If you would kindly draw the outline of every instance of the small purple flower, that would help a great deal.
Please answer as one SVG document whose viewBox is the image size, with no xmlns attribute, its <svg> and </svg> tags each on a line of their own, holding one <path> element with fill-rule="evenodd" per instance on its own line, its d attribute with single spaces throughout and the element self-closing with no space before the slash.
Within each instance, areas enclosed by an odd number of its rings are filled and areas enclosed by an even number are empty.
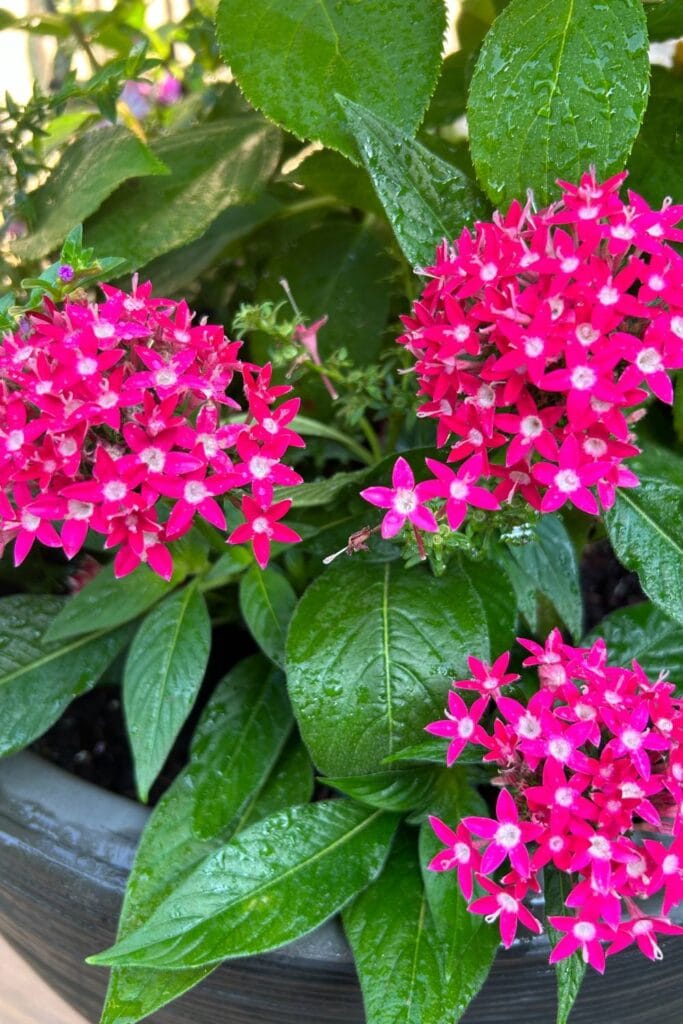
<svg viewBox="0 0 683 1024">
<path fill-rule="evenodd" d="M 64 282 L 71 282 L 74 277 L 74 270 L 72 266 L 68 264 L 62 264 L 59 268 L 58 273 L 59 279 Z"/>
</svg>

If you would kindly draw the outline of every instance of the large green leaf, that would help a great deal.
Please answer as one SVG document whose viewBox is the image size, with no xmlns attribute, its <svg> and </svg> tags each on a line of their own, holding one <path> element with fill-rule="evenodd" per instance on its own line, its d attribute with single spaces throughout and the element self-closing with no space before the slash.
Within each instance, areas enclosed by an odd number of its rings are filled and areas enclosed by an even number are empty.
<svg viewBox="0 0 683 1024">
<path fill-rule="evenodd" d="M 582 633 L 583 608 L 577 560 L 572 542 L 559 516 L 545 515 L 535 527 L 534 538 L 525 545 L 508 545 L 507 552 L 509 559 L 512 563 L 510 575 L 518 595 L 525 600 L 531 597 L 531 608 L 535 608 L 534 591 L 548 599 L 576 640 Z M 536 629 L 537 623 L 536 616 L 531 609 L 522 609 L 532 629 Z M 519 575 L 515 576 L 515 568 Z"/>
<path fill-rule="evenodd" d="M 338 97 L 349 125 L 355 136 L 364 162 L 405 256 L 412 265 L 426 266 L 433 261 L 436 246 L 444 239 L 453 240 L 463 227 L 486 214 L 487 206 L 476 186 L 461 170 L 447 163 L 391 124 L 370 111 L 344 97 Z"/>
<path fill-rule="evenodd" d="M 296 594 L 287 579 L 279 570 L 272 568 L 261 569 L 255 565 L 240 579 L 239 592 L 240 608 L 246 624 L 255 640 L 266 655 L 279 666 L 284 662 L 286 632 L 297 602 Z"/>
<path fill-rule="evenodd" d="M 683 688 L 683 626 L 670 618 L 648 601 L 640 604 L 619 609 L 609 615 L 593 629 L 584 642 L 589 644 L 599 637 L 603 637 L 607 644 L 610 664 L 627 667 L 634 658 L 639 662 L 649 677 L 654 679 L 662 672 L 670 672 L 674 682 Z"/>
<path fill-rule="evenodd" d="M 287 175 L 287 180 L 307 188 L 317 195 L 335 197 L 345 204 L 370 213 L 382 213 L 382 207 L 363 168 L 353 164 L 339 153 L 329 149 L 322 149 L 312 153 Z"/>
<path fill-rule="evenodd" d="M 217 32 L 225 59 L 250 103 L 300 138 L 318 140 L 348 155 L 355 155 L 355 145 L 333 97 L 337 91 L 366 106 L 411 134 L 417 128 L 435 85 L 438 74 L 446 20 L 442 0 L 388 0 L 338 3 L 332 0 L 254 0 L 248 5 L 241 0 L 220 0 L 217 16 Z"/>
<path fill-rule="evenodd" d="M 529 188 L 533 189 L 537 203 L 543 204 L 557 197 L 556 177 L 575 180 L 593 164 L 601 177 L 622 168 L 636 138 L 647 100 L 649 67 L 646 23 L 641 0 L 611 0 L 607 5 L 590 0 L 512 0 L 487 33 L 472 80 L 468 105 L 471 152 L 480 181 L 494 202 L 504 204 L 516 197 L 523 200 Z"/>
<path fill-rule="evenodd" d="M 581 987 L 587 966 L 580 953 L 576 951 L 569 957 L 559 962 L 555 966 L 558 999 L 557 1024 L 566 1024 Z M 556 944 L 562 937 L 562 933 L 557 932 L 548 920 L 548 916 L 566 916 L 567 912 L 565 901 L 573 885 L 571 875 L 559 871 L 550 865 L 544 871 L 545 923 L 551 945 Z"/>
<path fill-rule="evenodd" d="M 645 6 L 647 17 L 648 32 L 651 40 L 657 40 L 661 41 L 683 37 L 683 9 L 679 0 L 648 0 Z"/>
<path fill-rule="evenodd" d="M 0 599 L 0 756 L 21 749 L 38 737 L 56 721 L 72 700 L 92 687 L 122 649 L 129 636 L 128 630 L 102 630 L 89 636 L 48 642 L 43 638 L 47 627 L 64 605 L 64 599 L 37 595 L 18 595 Z"/>
<path fill-rule="evenodd" d="M 277 166 L 280 150 L 279 132 L 256 116 L 194 126 L 165 136 L 153 147 L 156 155 L 172 172 L 163 178 L 135 179 L 113 194 L 85 225 L 85 240 L 99 251 L 111 252 L 125 259 L 129 270 L 141 267 L 157 256 L 197 239 L 224 209 L 255 200 Z"/>
<path fill-rule="evenodd" d="M 643 124 L 629 161 L 629 187 L 643 194 L 653 206 L 659 206 L 668 195 L 677 201 L 683 193 L 683 81 L 680 74 L 666 68 L 654 66 L 652 70 L 651 92 Z"/>
<path fill-rule="evenodd" d="M 640 486 L 633 489 L 619 489 L 616 504 L 605 516 L 609 537 L 619 559 L 627 568 L 637 572 L 644 591 L 657 606 L 679 622 L 683 622 L 683 461 L 670 453 L 659 454 L 653 450 L 633 461 L 633 466 L 641 481 Z"/>
<path fill-rule="evenodd" d="M 310 932 L 338 911 L 375 878 L 385 862 L 398 818 L 343 800 L 331 800 L 286 809 L 252 826 L 205 860 L 169 896 L 141 928 L 89 962 L 98 963 L 181 968 L 214 964 L 227 958 L 265 952 Z"/>
<path fill-rule="evenodd" d="M 485 562 L 475 567 L 465 562 L 450 575 L 436 579 L 422 566 L 407 572 L 401 563 L 373 564 L 357 559 L 331 567 L 309 587 L 298 606 L 290 627 L 287 650 L 287 668 L 290 696 L 303 736 L 318 767 L 331 777 L 379 771 L 384 757 L 424 738 L 423 727 L 443 710 L 444 695 L 453 676 L 466 671 L 468 654 L 486 657 L 510 645 L 514 620 L 514 602 L 505 580 L 495 579 L 495 570 Z M 490 630 L 495 628 L 495 642 L 491 643 Z"/>
<path fill-rule="evenodd" d="M 188 772 L 193 783 L 196 798 L 192 818 L 192 827 L 197 837 L 206 838 L 217 833 L 221 827 L 231 826 L 244 815 L 253 794 L 258 794 L 279 756 L 293 725 L 293 719 L 282 674 L 276 670 L 261 656 L 253 656 L 240 663 L 230 672 L 216 692 L 195 733 Z M 216 786 L 216 765 L 221 765 L 221 782 Z"/>
<path fill-rule="evenodd" d="M 178 295 L 190 283 L 199 280 L 208 269 L 220 264 L 230 246 L 249 235 L 266 222 L 280 209 L 281 204 L 271 196 L 264 193 L 248 204 L 233 206 L 223 211 L 201 236 L 194 241 L 173 250 L 151 261 L 145 268 L 145 276 L 154 282 L 155 294 L 170 296 Z"/>
<path fill-rule="evenodd" d="M 70 230 L 93 214 L 107 197 L 128 179 L 168 173 L 168 169 L 149 147 L 123 128 L 105 128 L 90 132 L 73 142 L 64 152 L 59 164 L 44 184 L 30 195 L 34 218 L 35 228 L 28 237 L 16 243 L 15 250 L 23 259 L 36 259 L 59 247 Z M 97 251 L 102 255 L 114 254 L 114 249 L 106 247 Z"/>
<path fill-rule="evenodd" d="M 444 945 L 427 903 L 416 846 L 416 836 L 412 830 L 404 829 L 399 834 L 381 876 L 345 910 L 343 916 L 344 928 L 353 952 L 362 990 L 367 1024 L 454 1024 L 456 1019 L 450 993 L 445 986 L 443 951 Z"/>
<path fill-rule="evenodd" d="M 77 636 L 103 629 L 110 629 L 136 618 L 163 597 L 171 592 L 173 587 L 143 564 L 131 574 L 118 581 L 114 576 L 113 565 L 103 567 L 83 589 L 65 603 L 50 625 L 45 638 L 49 641 Z"/>
<path fill-rule="evenodd" d="M 211 644 L 211 624 L 205 600 L 193 583 L 167 597 L 144 619 L 131 646 L 126 662 L 123 681 L 123 700 L 128 733 L 132 749 L 138 793 L 143 803 L 147 800 L 150 788 L 166 760 L 182 726 L 193 706 L 206 670 Z"/>
<path fill-rule="evenodd" d="M 305 802 L 312 792 L 312 771 L 305 749 L 297 738 L 288 744 L 261 790 L 244 791 L 245 811 L 237 820 L 228 808 L 229 819 L 216 819 L 214 833 L 201 840 L 194 833 L 192 823 L 207 785 L 212 785 L 215 793 L 222 786 L 231 767 L 231 759 L 224 763 L 220 758 L 221 751 L 209 750 L 207 759 L 195 751 L 189 765 L 175 781 L 156 807 L 143 833 L 128 884 L 119 924 L 119 939 L 129 935 L 142 925 L 187 874 L 209 854 L 224 844 L 244 825 L 253 823 L 290 805 Z M 133 1024 L 180 995 L 203 979 L 213 968 L 202 967 L 179 971 L 168 971 L 133 968 L 115 968 L 112 972 L 101 1024 Z M 224 701 L 225 690 L 232 688 L 230 676 L 217 689 L 206 709 L 202 723 L 213 715 L 216 703 Z M 197 786 L 197 774 L 201 766 L 201 785 Z"/>
<path fill-rule="evenodd" d="M 417 808 L 423 808 L 432 788 L 434 773 L 430 767 L 419 767 L 337 778 L 327 778 L 323 780 L 325 784 L 359 801 L 384 810 L 395 811 L 411 811 Z"/>
<path fill-rule="evenodd" d="M 260 297 L 278 301 L 282 298 L 281 278 L 287 278 L 297 303 L 308 322 L 328 315 L 328 321 L 318 335 L 319 352 L 322 358 L 343 346 L 355 364 L 367 364 L 376 358 L 387 321 L 391 291 L 390 279 L 396 265 L 385 250 L 388 239 L 372 222 L 342 221 L 320 225 L 302 234 L 280 248 L 269 265 L 269 277 L 262 287 Z"/>
</svg>

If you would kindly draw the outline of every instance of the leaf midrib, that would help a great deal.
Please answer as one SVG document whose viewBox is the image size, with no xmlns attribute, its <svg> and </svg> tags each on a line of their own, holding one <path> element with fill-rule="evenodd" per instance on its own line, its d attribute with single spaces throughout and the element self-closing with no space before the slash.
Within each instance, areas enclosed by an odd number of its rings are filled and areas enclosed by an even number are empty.
<svg viewBox="0 0 683 1024">
<path fill-rule="evenodd" d="M 76 638 L 69 644 L 46 654 L 35 661 L 23 665 L 6 675 L 0 677 L 0 686 L 4 686 L 22 676 L 66 655 L 79 648 L 115 631 L 117 626 L 110 629 L 103 629 L 94 633 L 82 635 Z"/>
</svg>

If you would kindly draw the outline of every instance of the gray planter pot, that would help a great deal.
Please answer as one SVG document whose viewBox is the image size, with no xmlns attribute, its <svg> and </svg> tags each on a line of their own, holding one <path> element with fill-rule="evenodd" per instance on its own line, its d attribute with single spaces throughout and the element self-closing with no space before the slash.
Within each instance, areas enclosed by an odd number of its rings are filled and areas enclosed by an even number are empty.
<svg viewBox="0 0 683 1024">
<path fill-rule="evenodd" d="M 0 762 L 0 931 L 55 990 L 93 1023 L 97 1024 L 106 986 L 106 971 L 86 966 L 83 957 L 110 944 L 114 940 L 118 910 L 137 839 L 149 813 L 141 806 L 76 779 L 26 752 Z M 227 962 L 194 990 L 148 1019 L 159 1024 L 322 1024 L 364 1024 L 361 998 L 350 952 L 335 921 L 281 951 L 258 957 Z M 617 1024 L 677 1024 L 683 1020 L 683 939 L 662 943 L 666 956 L 660 964 L 651 964 L 634 951 L 614 957 L 603 980 L 590 970 L 572 1017 L 572 1024 L 591 1024 L 608 1019 Z M 547 964 L 548 945 L 542 940 L 518 943 L 509 951 L 500 953 L 485 987 L 463 1019 L 463 1024 L 503 1024 L 507 1021 L 550 1024 L 555 1020 L 555 974 Z M 0 992 L 0 1021 L 12 1018 Z M 387 985 L 392 984 L 388 964 Z"/>
</svg>

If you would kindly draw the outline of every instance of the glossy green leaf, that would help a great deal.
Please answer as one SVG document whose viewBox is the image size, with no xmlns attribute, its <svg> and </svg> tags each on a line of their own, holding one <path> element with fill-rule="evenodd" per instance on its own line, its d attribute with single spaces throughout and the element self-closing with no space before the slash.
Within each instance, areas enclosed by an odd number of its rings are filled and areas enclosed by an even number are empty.
<svg viewBox="0 0 683 1024">
<path fill-rule="evenodd" d="M 386 865 L 378 880 L 363 893 L 343 912 L 344 928 L 353 952 L 362 990 L 367 1024 L 454 1024 L 456 1019 L 449 992 L 445 986 L 442 937 L 438 934 L 425 894 L 416 847 L 416 836 L 412 830 L 404 829 L 399 832 Z"/>
<path fill-rule="evenodd" d="M 191 826 L 198 837 L 207 838 L 240 819 L 253 794 L 258 794 L 279 756 L 293 725 L 293 719 L 283 676 L 261 656 L 253 656 L 241 662 L 229 673 L 216 692 L 196 731 L 193 741 L 189 770 L 196 796 Z M 220 785 L 216 785 L 215 765 L 221 765 Z"/>
<path fill-rule="evenodd" d="M 145 276 L 154 282 L 155 294 L 170 296 L 178 295 L 189 284 L 200 279 L 207 270 L 220 265 L 225 253 L 233 244 L 245 238 L 264 224 L 281 208 L 281 204 L 268 194 L 262 194 L 251 203 L 229 207 L 221 213 L 197 240 L 175 249 L 151 261 L 145 268 Z"/>
<path fill-rule="evenodd" d="M 488 925 L 482 917 L 468 913 L 466 902 L 451 872 L 431 872 L 428 866 L 434 855 L 444 847 L 434 833 L 427 820 L 420 827 L 419 854 L 428 906 L 441 944 L 439 948 L 443 976 L 442 991 L 452 1014 L 450 1021 L 458 1021 L 485 981 L 499 947 L 499 930 L 497 922 Z M 431 810 L 454 829 L 464 815 L 488 815 L 486 804 L 476 789 L 468 783 L 466 772 L 461 768 L 442 769 L 435 785 L 434 796 Z"/>
<path fill-rule="evenodd" d="M 321 780 L 326 785 L 333 788 L 358 801 L 380 809 L 392 811 L 409 811 L 423 806 L 431 790 L 434 772 L 426 766 L 407 769 L 335 778 L 326 778 Z"/>
<path fill-rule="evenodd" d="M 385 764 L 397 764 L 401 762 L 422 762 L 428 764 L 445 765 L 449 740 L 441 737 L 431 736 L 423 742 L 402 749 L 385 759 Z M 470 743 L 458 759 L 458 765 L 471 764 L 480 764 L 487 749 Z"/>
<path fill-rule="evenodd" d="M 286 277 L 298 305 L 308 323 L 327 316 L 328 321 L 318 334 L 319 351 L 322 359 L 343 346 L 355 364 L 365 365 L 376 358 L 387 321 L 391 291 L 389 282 L 396 265 L 386 251 L 387 239 L 373 222 L 338 221 L 320 225 L 299 235 L 289 244 L 283 244 L 269 265 L 269 279 L 264 284 L 260 297 L 280 302 L 282 296 L 281 279 Z"/>
<path fill-rule="evenodd" d="M 578 566 L 573 544 L 559 516 L 545 515 L 535 527 L 533 539 L 524 545 L 509 545 L 507 549 L 510 558 L 522 575 L 521 588 L 526 588 L 527 594 L 535 591 L 548 599 L 575 639 L 582 635 L 583 607 Z M 529 624 L 536 628 L 535 617 Z"/>
<path fill-rule="evenodd" d="M 129 650 L 123 678 L 123 701 L 128 734 L 133 755 L 137 788 L 141 801 L 146 802 L 150 788 L 166 760 L 182 726 L 194 704 L 206 670 L 211 644 L 211 623 L 203 594 L 192 584 L 166 597 L 143 621 Z"/>
<path fill-rule="evenodd" d="M 66 148 L 58 165 L 44 184 L 30 195 L 36 229 L 14 246 L 15 251 L 24 259 L 36 259 L 59 247 L 69 231 L 96 211 L 104 200 L 124 182 L 132 178 L 165 174 L 169 171 L 150 148 L 124 128 L 103 127 L 81 137 Z M 111 246 L 107 245 L 97 251 L 102 255 L 116 252 Z"/>
<path fill-rule="evenodd" d="M 121 579 L 115 579 L 112 564 L 104 567 L 81 591 L 67 601 L 51 623 L 45 637 L 47 641 L 78 636 L 103 629 L 110 629 L 136 618 L 172 591 L 173 587 L 144 565 L 139 566 L 133 573 Z"/>
<path fill-rule="evenodd" d="M 228 958 L 272 950 L 309 932 L 336 913 L 375 878 L 384 864 L 398 820 L 395 816 L 343 800 L 332 800 L 286 809 L 238 834 L 231 842 L 207 858 L 163 902 L 144 926 L 89 962 L 180 968 L 213 964 Z"/>
<path fill-rule="evenodd" d="M 435 249 L 443 238 L 451 240 L 459 234 L 462 227 L 485 215 L 487 207 L 475 184 L 459 169 L 447 163 L 391 124 L 341 95 L 338 99 L 357 141 L 363 160 L 404 254 L 411 265 L 426 266 L 433 261 Z"/>
<path fill-rule="evenodd" d="M 555 965 L 558 999 L 557 1024 L 566 1024 L 581 987 L 587 966 L 578 950 Z M 548 916 L 567 916 L 565 901 L 573 885 L 571 877 L 564 872 L 560 872 L 551 865 L 544 870 L 545 923 L 551 945 L 555 945 L 562 937 L 562 933 L 557 932 L 548 920 Z"/>
<path fill-rule="evenodd" d="M 306 188 L 315 194 L 321 196 L 332 196 L 349 206 L 368 212 L 381 214 L 383 209 L 363 168 L 356 166 L 340 154 L 330 149 L 323 149 L 312 153 L 293 171 L 288 174 L 286 179 Z"/>
<path fill-rule="evenodd" d="M 201 760 L 194 757 L 157 805 L 143 833 L 128 883 L 119 925 L 119 939 L 127 936 L 141 926 L 188 873 L 210 853 L 219 848 L 233 836 L 239 827 L 256 822 L 290 805 L 306 802 L 311 795 L 313 778 L 310 763 L 304 747 L 298 739 L 292 738 L 262 788 L 252 793 L 240 818 L 216 822 L 216 832 L 200 841 L 192 830 L 192 821 L 198 806 L 199 792 L 192 776 Z M 201 967 L 192 969 L 166 971 L 135 968 L 116 968 L 112 971 L 101 1024 L 134 1024 L 200 982 L 214 968 Z M 231 767 L 219 759 L 202 762 L 204 783 L 211 781 L 215 791 L 225 783 L 225 773 Z M 223 688 L 221 684 L 207 706 L 205 716 L 212 715 L 215 700 L 222 700 Z"/>
<path fill-rule="evenodd" d="M 650 96 L 643 124 L 630 158 L 628 186 L 643 195 L 654 206 L 659 207 L 667 195 L 673 197 L 676 202 L 683 192 L 683 80 L 679 74 L 666 68 L 653 66 Z"/>
<path fill-rule="evenodd" d="M 649 0 L 645 5 L 648 33 L 651 40 L 656 41 L 661 41 L 683 37 L 683 9 L 679 0 Z"/>
<path fill-rule="evenodd" d="M 638 488 L 618 490 L 615 507 L 604 515 L 610 540 L 619 559 L 628 569 L 637 572 L 642 588 L 654 603 L 678 622 L 683 622 L 683 461 L 670 453 L 661 455 L 650 451 L 633 461 L 633 467 L 641 482 Z"/>
<path fill-rule="evenodd" d="M 128 270 L 142 267 L 155 257 L 198 239 L 220 213 L 229 207 L 250 202 L 258 196 L 277 165 L 280 150 L 279 135 L 276 129 L 254 116 L 196 126 L 162 137 L 153 147 L 155 154 L 171 171 L 164 178 L 136 179 L 112 195 L 85 225 L 86 242 L 98 251 L 112 252 L 126 259 Z"/>
<path fill-rule="evenodd" d="M 555 181 L 558 177 L 574 181 L 593 164 L 601 177 L 622 169 L 638 133 L 647 100 L 649 68 L 647 29 L 641 0 L 611 0 L 608 5 L 589 0 L 512 0 L 487 33 L 471 83 L 468 105 L 471 154 L 480 181 L 494 203 L 504 205 L 515 197 L 523 200 L 531 187 L 540 206 L 559 196 Z"/>
<path fill-rule="evenodd" d="M 296 594 L 287 579 L 279 570 L 272 568 L 261 569 L 255 565 L 240 579 L 239 594 L 240 608 L 246 624 L 254 638 L 266 655 L 278 665 L 284 664 L 285 640 L 288 626 L 297 602 Z"/>
<path fill-rule="evenodd" d="M 332 778 L 381 770 L 384 757 L 424 738 L 424 726 L 442 712 L 446 691 L 453 676 L 466 671 L 468 655 L 491 656 L 490 630 L 495 630 L 495 649 L 504 649 L 511 643 L 515 605 L 504 581 L 491 579 L 492 567 L 486 563 L 465 569 L 465 563 L 448 576 L 435 578 L 422 566 L 407 572 L 401 563 L 371 564 L 360 559 L 333 565 L 310 586 L 299 603 L 290 627 L 287 649 L 287 669 L 290 697 L 304 738 L 319 769 Z"/>
<path fill-rule="evenodd" d="M 247 6 L 240 0 L 220 0 L 216 25 L 223 56 L 251 104 L 299 137 L 319 141 L 350 156 L 355 155 L 355 145 L 333 96 L 338 91 L 381 115 L 410 134 L 417 128 L 434 88 L 438 74 L 445 27 L 445 8 L 441 0 L 384 0 L 368 3 L 338 3 L 334 0 L 290 0 L 286 4 L 263 0 L 254 0 Z"/>
<path fill-rule="evenodd" d="M 610 664 L 627 667 L 634 658 L 640 663 L 648 676 L 654 679 L 662 672 L 669 672 L 673 681 L 683 687 L 683 626 L 670 618 L 649 602 L 643 602 L 613 612 L 600 622 L 583 642 L 589 644 L 599 637 L 605 638 L 608 650 L 608 660 Z"/>
<path fill-rule="evenodd" d="M 423 128 L 438 127 L 449 124 L 465 114 L 468 79 L 467 73 L 470 60 L 470 55 L 463 49 L 447 56 L 443 63 L 441 72 L 437 86 L 424 119 Z"/>
<path fill-rule="evenodd" d="M 92 688 L 129 639 L 128 630 L 105 630 L 83 637 L 48 642 L 43 638 L 47 627 L 64 605 L 64 598 L 33 595 L 17 595 L 0 599 L 0 756 L 23 748 L 47 730 L 60 716 L 73 699 Z"/>
<path fill-rule="evenodd" d="M 276 494 L 279 499 L 286 497 L 292 499 L 292 508 L 300 509 L 305 508 L 320 508 L 330 504 L 351 487 L 356 485 L 358 480 L 358 471 L 352 472 L 340 472 L 325 478 L 289 488 L 284 488 Z"/>
</svg>

